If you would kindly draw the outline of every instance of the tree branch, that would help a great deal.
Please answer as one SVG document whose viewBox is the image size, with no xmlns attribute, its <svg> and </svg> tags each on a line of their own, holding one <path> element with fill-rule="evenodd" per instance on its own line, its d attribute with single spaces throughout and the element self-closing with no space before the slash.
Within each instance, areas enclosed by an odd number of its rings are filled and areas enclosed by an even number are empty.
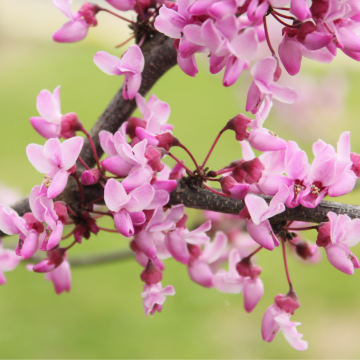
<svg viewBox="0 0 360 360">
<path fill-rule="evenodd" d="M 244 201 L 225 197 L 216 194 L 206 189 L 197 186 L 189 185 L 187 181 L 180 180 L 177 188 L 170 195 L 169 205 L 184 204 L 186 207 L 198 209 L 207 210 L 229 214 L 238 215 L 240 210 L 244 209 Z M 326 214 L 331 211 L 337 214 L 347 214 L 351 219 L 360 218 L 360 206 L 339 203 L 327 201 L 322 201 L 317 207 L 312 209 L 301 206 L 291 209 L 287 208 L 284 212 L 271 218 L 271 222 L 275 223 L 283 220 L 294 221 L 301 221 L 319 223 L 328 221 Z M 259 195 L 269 203 L 272 198 L 271 196 Z"/>
</svg>

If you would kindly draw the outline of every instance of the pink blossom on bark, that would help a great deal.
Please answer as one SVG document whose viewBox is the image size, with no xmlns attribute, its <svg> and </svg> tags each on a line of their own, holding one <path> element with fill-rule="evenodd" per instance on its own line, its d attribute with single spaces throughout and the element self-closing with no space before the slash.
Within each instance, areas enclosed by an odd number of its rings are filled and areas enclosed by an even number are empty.
<svg viewBox="0 0 360 360">
<path fill-rule="evenodd" d="M 52 199 L 62 193 L 66 186 L 67 182 L 82 148 L 84 140 L 80 137 L 74 137 L 66 140 L 62 143 L 57 139 L 54 138 L 47 141 L 44 146 L 33 144 L 27 145 L 26 152 L 29 160 L 36 170 L 46 175 L 42 188 L 43 194 Z"/>
<path fill-rule="evenodd" d="M 109 75 L 125 75 L 123 90 L 123 97 L 130 100 L 134 98 L 140 88 L 142 78 L 141 74 L 144 68 L 145 60 L 139 45 L 131 45 L 125 53 L 119 58 L 103 51 L 99 51 L 94 57 L 94 63 L 104 72 Z"/>
</svg>

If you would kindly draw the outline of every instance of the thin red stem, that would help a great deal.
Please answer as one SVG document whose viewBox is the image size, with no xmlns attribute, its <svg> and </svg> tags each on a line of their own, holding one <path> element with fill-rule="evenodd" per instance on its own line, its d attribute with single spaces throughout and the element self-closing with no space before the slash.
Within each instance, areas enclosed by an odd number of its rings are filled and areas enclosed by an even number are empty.
<svg viewBox="0 0 360 360">
<path fill-rule="evenodd" d="M 225 168 L 215 172 L 217 173 L 215 174 L 219 175 L 229 172 L 230 172 L 236 169 L 236 167 L 231 167 L 233 168 Z"/>
<path fill-rule="evenodd" d="M 263 17 L 264 28 L 266 39 L 268 46 L 273 56 L 275 56 L 275 52 L 272 46 L 269 35 L 267 27 L 267 23 L 266 16 Z"/>
<path fill-rule="evenodd" d="M 281 238 L 282 244 L 282 251 L 283 255 L 284 263 L 286 274 L 287 280 L 290 287 L 290 291 L 293 291 L 293 286 L 290 279 L 290 276 L 288 268 L 287 259 L 286 255 L 285 242 L 284 238 Z"/>
<path fill-rule="evenodd" d="M 72 243 L 67 247 L 62 250 L 68 251 L 66 250 L 68 250 L 75 245 L 77 241 L 75 239 L 73 243 Z"/>
<path fill-rule="evenodd" d="M 72 175 L 75 179 L 78 185 L 79 191 L 80 192 L 81 204 L 84 204 L 84 197 L 82 185 L 80 182 L 80 181 L 76 173 L 76 172 L 73 174 Z"/>
<path fill-rule="evenodd" d="M 103 228 L 101 227 L 99 227 L 99 229 L 105 231 L 113 233 L 120 233 L 116 230 Z"/>
<path fill-rule="evenodd" d="M 261 246 L 258 248 L 246 257 L 246 258 L 250 258 L 249 259 L 257 253 L 264 247 Z"/>
<path fill-rule="evenodd" d="M 186 151 L 192 160 L 195 165 L 198 172 L 200 175 L 200 169 L 194 157 L 190 151 L 182 144 L 180 142 L 179 147 L 180 147 Z"/>
<path fill-rule="evenodd" d="M 136 23 L 131 20 L 125 18 L 109 10 L 104 8 L 100 8 L 100 11 L 104 11 L 117 17 L 134 25 L 136 25 Z"/>
<path fill-rule="evenodd" d="M 203 186 L 210 191 L 216 194 L 221 195 L 221 196 L 230 198 L 231 196 L 228 195 L 218 191 L 208 186 L 204 183 L 203 182 Z"/>
<path fill-rule="evenodd" d="M 124 45 L 135 37 L 135 34 L 133 35 L 126 40 L 115 46 L 115 48 L 118 48 Z"/>
<path fill-rule="evenodd" d="M 139 47 L 141 47 L 145 40 L 146 36 L 146 34 L 144 34 L 141 38 L 138 44 Z"/>
<path fill-rule="evenodd" d="M 139 0 L 136 0 L 137 7 L 139 8 L 140 12 L 140 14 L 142 18 L 144 21 L 146 20 L 145 17 L 143 10 L 139 2 Z"/>
<path fill-rule="evenodd" d="M 275 7 L 272 9 L 280 10 L 289 11 L 290 9 L 291 8 L 281 7 Z"/>
<path fill-rule="evenodd" d="M 290 28 L 298 28 L 298 26 L 296 25 L 292 25 L 288 24 L 283 21 L 273 12 L 271 12 L 271 15 L 279 22 L 283 25 Z"/>
<path fill-rule="evenodd" d="M 79 155 L 78 159 L 80 163 L 84 166 L 86 170 L 90 170 L 90 168 L 80 156 Z"/>
<path fill-rule="evenodd" d="M 100 167 L 98 155 L 94 144 L 92 139 L 90 135 L 84 127 L 83 126 L 81 131 L 85 134 L 88 139 L 93 152 L 94 157 L 98 168 L 100 171 Z"/>
<path fill-rule="evenodd" d="M 72 215 L 77 217 L 78 216 L 71 207 L 67 204 L 66 205 L 66 206 L 68 210 Z"/>
<path fill-rule="evenodd" d="M 288 227 L 283 227 L 283 230 L 292 231 L 296 231 L 309 230 L 318 229 L 319 226 L 317 225 L 313 226 L 305 227 L 294 228 Z"/>
<path fill-rule="evenodd" d="M 173 154 L 169 153 L 167 154 L 172 158 L 181 166 L 186 170 L 188 174 L 193 175 L 194 175 L 192 171 L 184 164 L 176 157 Z"/>
<path fill-rule="evenodd" d="M 221 130 L 214 141 L 205 159 L 203 163 L 200 167 L 202 169 L 204 169 L 204 167 L 206 164 L 213 150 L 216 145 L 222 134 L 225 130 Z"/>
<path fill-rule="evenodd" d="M 287 19 L 294 20 L 292 21 L 296 20 L 294 17 L 285 15 L 278 12 L 274 10 L 272 10 L 272 13 L 276 14 L 276 15 Z"/>
<path fill-rule="evenodd" d="M 92 201 L 88 203 L 88 205 L 92 205 L 97 203 L 98 202 L 103 200 L 104 198 L 104 196 L 100 196 L 102 197 L 97 198 Z"/>
</svg>

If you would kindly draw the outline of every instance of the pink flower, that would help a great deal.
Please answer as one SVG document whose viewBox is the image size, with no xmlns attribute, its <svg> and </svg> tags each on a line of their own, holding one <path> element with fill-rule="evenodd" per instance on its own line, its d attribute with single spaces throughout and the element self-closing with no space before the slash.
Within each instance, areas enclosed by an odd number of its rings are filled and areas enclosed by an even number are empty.
<svg viewBox="0 0 360 360">
<path fill-rule="evenodd" d="M 4 275 L 4 272 L 11 271 L 15 269 L 19 263 L 21 259 L 14 251 L 2 248 L 4 247 L 0 238 L 0 285 L 2 285 L 6 283 L 6 279 Z"/>
<path fill-rule="evenodd" d="M 57 86 L 52 95 L 50 91 L 45 89 L 40 92 L 38 96 L 36 105 L 41 117 L 31 117 L 30 121 L 35 130 L 42 136 L 47 139 L 54 138 L 62 138 L 60 137 L 69 138 L 75 136 L 77 131 L 82 130 L 82 125 L 75 113 L 68 113 L 64 115 L 61 114 L 60 105 L 60 86 Z"/>
<path fill-rule="evenodd" d="M 170 253 L 176 260 L 185 264 L 186 266 L 189 262 L 190 258 L 190 254 L 188 249 L 187 244 L 197 245 L 200 246 L 209 243 L 210 239 L 205 233 L 210 230 L 211 226 L 211 221 L 208 221 L 203 224 L 197 228 L 191 231 L 188 230 L 185 225 L 181 226 L 177 225 L 176 229 L 167 233 L 165 239 L 165 244 L 167 249 Z"/>
<path fill-rule="evenodd" d="M 68 178 L 71 173 L 82 148 L 84 140 L 80 137 L 74 137 L 66 140 L 62 143 L 57 139 L 49 139 L 44 146 L 33 144 L 27 145 L 26 152 L 29 160 L 36 170 L 41 173 L 46 174 L 44 183 L 42 189 L 49 199 L 52 199 L 56 197 L 65 189 Z"/>
<path fill-rule="evenodd" d="M 247 98 L 246 111 L 250 111 L 254 113 L 258 112 L 260 105 L 265 98 L 269 98 L 270 101 L 274 98 L 282 102 L 289 103 L 293 103 L 297 96 L 296 92 L 293 89 L 279 85 L 274 80 L 278 65 L 276 59 L 270 56 L 257 62 L 251 69 L 251 74 L 254 79 L 250 87 Z"/>
<path fill-rule="evenodd" d="M 141 225 L 145 222 L 146 218 L 142 210 L 149 209 L 153 209 L 159 206 L 165 205 L 169 201 L 169 196 L 167 192 L 163 190 L 155 190 L 149 183 L 145 183 L 131 191 L 127 194 L 123 185 L 114 179 L 109 179 L 105 186 L 104 195 L 104 199 L 107 206 L 114 214 L 114 221 L 116 229 L 123 235 L 127 237 L 134 235 L 134 226 Z"/>
<path fill-rule="evenodd" d="M 131 45 L 128 49 L 122 56 L 120 59 L 116 56 L 111 55 L 108 53 L 100 50 L 94 57 L 94 63 L 104 72 L 109 75 L 125 75 L 123 90 L 123 98 L 131 100 L 135 97 L 140 88 L 142 78 L 140 73 L 144 70 L 145 60 L 139 45 Z"/>
<path fill-rule="evenodd" d="M 133 10 L 136 3 L 136 1 L 134 0 L 104 0 L 108 3 L 117 9 L 121 11 L 124 11 Z"/>
<path fill-rule="evenodd" d="M 265 313 L 262 322 L 262 336 L 264 341 L 272 342 L 276 334 L 281 330 L 283 333 L 285 338 L 294 349 L 302 351 L 306 350 L 308 346 L 307 342 L 300 339 L 304 336 L 298 333 L 295 327 L 302 323 L 291 322 L 289 319 L 294 312 L 300 305 L 294 292 L 290 293 L 285 296 L 280 294 L 275 297 L 275 304 L 270 306 Z"/>
<path fill-rule="evenodd" d="M 66 258 L 66 256 L 64 260 L 57 268 L 53 269 L 55 270 L 50 271 L 45 274 L 45 279 L 48 281 L 52 281 L 54 285 L 55 291 L 58 295 L 60 294 L 64 291 L 69 292 L 71 288 L 71 274 L 70 265 Z"/>
<path fill-rule="evenodd" d="M 20 217 L 13 209 L 0 205 L 0 230 L 9 235 L 19 234 L 19 241 L 16 250 L 16 254 L 24 259 L 28 259 L 35 254 L 39 247 L 39 235 L 45 230 L 42 224 L 34 218 L 33 214 L 29 213 L 25 214 L 24 217 Z"/>
<path fill-rule="evenodd" d="M 209 288 L 213 287 L 213 282 L 212 282 L 214 275 L 212 270 L 210 266 L 217 261 L 222 254 L 225 249 L 227 242 L 227 237 L 223 232 L 219 231 L 216 233 L 213 241 L 206 244 L 203 251 L 196 245 L 189 245 L 190 254 L 190 258 L 188 266 L 188 272 L 191 279 L 192 280 L 202 286 Z"/>
<path fill-rule="evenodd" d="M 162 288 L 161 282 L 156 284 L 149 285 L 145 284 L 144 287 L 144 291 L 141 295 L 143 299 L 144 310 L 147 317 L 149 314 L 153 315 L 156 311 L 161 312 L 162 308 L 167 296 L 171 296 L 175 295 L 175 290 L 173 286 L 169 285 L 164 288 Z"/>
<path fill-rule="evenodd" d="M 51 230 L 47 229 L 46 231 L 46 235 L 43 240 L 43 244 L 41 246 L 41 250 L 49 250 L 53 248 L 58 245 L 61 239 L 63 231 L 64 226 L 68 220 L 68 216 L 67 212 L 66 207 L 63 203 L 59 202 L 53 203 L 53 201 L 45 196 L 39 195 L 40 189 L 39 185 L 33 188 L 30 194 L 29 200 L 30 206 L 34 216 L 38 221 L 47 223 Z"/>
<path fill-rule="evenodd" d="M 57 42 L 63 42 L 67 43 L 76 42 L 81 40 L 86 37 L 89 27 L 97 25 L 97 21 L 95 17 L 96 13 L 101 9 L 96 5 L 88 3 L 84 3 L 78 12 L 73 13 L 71 9 L 71 4 L 72 0 L 53 0 L 53 5 L 67 17 L 70 21 L 66 23 L 58 30 L 53 34 L 53 40 Z"/>
<path fill-rule="evenodd" d="M 286 210 L 284 204 L 288 196 L 289 190 L 285 184 L 280 184 L 279 191 L 274 197 L 268 205 L 264 199 L 258 196 L 249 193 L 245 198 L 246 209 L 247 209 L 250 219 L 247 216 L 246 221 L 247 229 L 251 237 L 260 245 L 269 250 L 273 250 L 275 246 L 279 246 L 279 243 L 272 230 L 270 223 L 268 219 Z"/>
<path fill-rule="evenodd" d="M 330 221 L 320 227 L 317 241 L 317 245 L 325 248 L 329 262 L 337 269 L 349 275 L 354 275 L 354 269 L 360 268 L 360 263 L 356 256 L 352 254 L 349 248 L 358 244 L 360 240 L 360 219 L 352 219 L 346 215 L 337 215 L 331 211 L 327 215 Z"/>
<path fill-rule="evenodd" d="M 357 178 L 351 169 L 352 165 L 350 158 L 350 132 L 344 132 L 340 137 L 337 146 L 337 154 L 333 147 L 320 140 L 313 145 L 313 150 L 315 157 L 310 167 L 306 180 L 309 185 L 303 193 L 300 201 L 303 206 L 312 208 L 316 207 L 327 194 L 331 196 L 339 196 L 344 195 L 351 191 L 355 185 Z"/>
</svg>

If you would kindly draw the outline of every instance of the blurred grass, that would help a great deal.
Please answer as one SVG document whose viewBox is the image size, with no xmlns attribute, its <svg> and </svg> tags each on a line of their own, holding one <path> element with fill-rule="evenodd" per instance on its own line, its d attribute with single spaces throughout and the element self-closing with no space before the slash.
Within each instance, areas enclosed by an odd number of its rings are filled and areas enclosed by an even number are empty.
<svg viewBox="0 0 360 360">
<path fill-rule="evenodd" d="M 265 295 L 251 315 L 243 310 L 241 295 L 222 294 L 213 289 L 205 289 L 189 281 L 185 267 L 171 260 L 166 262 L 163 285 L 172 284 L 176 290 L 176 295 L 167 299 L 162 313 L 150 318 L 144 316 L 141 298 L 142 284 L 139 279 L 141 269 L 134 260 L 73 269 L 72 292 L 56 296 L 51 283 L 46 283 L 42 274 L 28 273 L 22 264 L 15 271 L 5 274 L 9 282 L 1 288 L 0 325 L 0 358 L 300 358 L 360 358 L 358 340 L 360 311 L 358 305 L 360 275 L 347 276 L 334 269 L 326 260 L 316 266 L 300 263 L 291 257 L 289 263 L 292 279 L 302 304 L 293 319 L 302 322 L 299 331 L 309 343 L 309 350 L 303 353 L 294 351 L 279 333 L 271 345 L 261 341 L 261 318 L 276 294 L 287 292 L 287 287 L 280 250 L 271 252 L 260 252 L 258 258 L 263 270 L 262 279 L 265 286 Z M 93 64 L 92 57 L 100 48 L 88 42 L 66 45 L 19 40 L 8 42 L 6 37 L 0 37 L 0 49 L 5 54 L 0 60 L 0 117 L 1 121 L 0 154 L 1 182 L 20 188 L 25 195 L 42 180 L 42 175 L 36 172 L 26 159 L 25 146 L 31 142 L 43 144 L 44 140 L 33 131 L 28 120 L 30 116 L 37 116 L 35 101 L 40 90 L 46 88 L 52 90 L 61 83 L 62 113 L 75 111 L 87 128 L 91 127 L 122 83 L 123 78 L 106 76 Z M 169 102 L 172 110 L 169 123 L 176 125 L 174 133 L 193 153 L 201 163 L 217 133 L 227 120 L 244 109 L 249 78 L 245 73 L 235 88 L 223 88 L 220 76 L 210 76 L 205 66 L 201 66 L 197 78 L 188 77 L 175 67 L 155 85 L 153 92 L 162 100 Z M 349 80 L 350 94 L 347 105 L 347 112 L 333 128 L 333 138 L 322 140 L 335 143 L 341 131 L 352 130 L 352 150 L 360 153 L 360 144 L 355 140 L 359 130 L 359 73 L 352 67 L 344 67 L 344 74 Z M 73 249 L 70 255 L 122 249 L 128 247 L 128 241 L 115 234 L 100 234 Z M 240 146 L 231 133 L 225 133 L 209 162 L 211 168 L 216 169 L 241 156 Z M 273 116 L 265 125 L 286 139 L 298 140 L 297 131 L 301 133 L 301 123 L 296 132 L 286 127 Z M 358 190 L 342 199 L 346 202 L 358 203 L 360 198 Z M 305 64 L 305 71 L 319 77 L 324 76 L 316 67 Z M 309 133 L 309 140 L 298 143 L 310 153 L 314 134 Z M 313 122 L 327 129 L 326 119 L 319 119 L 315 113 Z M 185 154 L 176 148 L 174 154 L 189 161 Z M 190 211 L 192 222 L 198 216 L 196 211 Z M 117 52 L 105 46 L 100 50 Z"/>
</svg>

